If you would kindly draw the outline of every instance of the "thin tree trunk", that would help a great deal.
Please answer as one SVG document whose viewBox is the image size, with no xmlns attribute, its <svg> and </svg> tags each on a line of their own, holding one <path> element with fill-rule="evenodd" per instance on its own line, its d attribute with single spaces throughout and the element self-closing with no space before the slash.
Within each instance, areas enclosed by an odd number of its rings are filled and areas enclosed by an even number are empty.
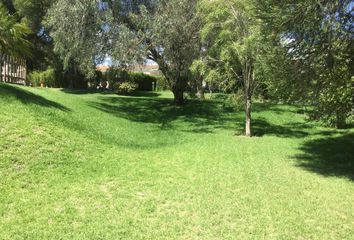
<svg viewBox="0 0 354 240">
<path fill-rule="evenodd" d="M 338 112 L 336 114 L 336 128 L 341 129 L 342 129 L 346 128 L 346 124 L 345 117 L 342 113 Z"/>
<path fill-rule="evenodd" d="M 3 69 L 2 70 L 3 62 L 3 56 L 1 52 L 0 53 L 0 82 L 4 81 L 3 80 L 2 74 L 4 73 L 2 73 Z"/>
<path fill-rule="evenodd" d="M 5 62 L 4 67 L 4 82 L 8 82 L 9 81 L 8 77 L 8 73 L 9 63 L 8 57 L 9 56 L 5 55 L 5 59 L 4 64 Z"/>
<path fill-rule="evenodd" d="M 72 67 L 72 71 L 71 71 L 72 73 L 70 77 L 69 84 L 69 88 L 72 89 L 74 88 L 74 80 L 76 80 L 77 76 L 77 69 L 75 65 L 75 63 L 73 63 Z"/>
<path fill-rule="evenodd" d="M 200 100 L 205 100 L 205 96 L 203 86 L 203 80 L 201 79 L 199 80 L 197 80 L 197 95 Z"/>
<path fill-rule="evenodd" d="M 245 115 L 246 119 L 245 126 L 245 134 L 247 137 L 251 137 L 252 136 L 251 127 L 251 98 L 247 97 L 246 98 Z"/>
<path fill-rule="evenodd" d="M 252 98 L 252 94 L 253 74 L 253 66 L 246 61 L 245 66 L 243 70 L 244 90 L 245 104 L 245 136 L 250 137 L 252 136 L 251 125 L 251 116 Z"/>
</svg>

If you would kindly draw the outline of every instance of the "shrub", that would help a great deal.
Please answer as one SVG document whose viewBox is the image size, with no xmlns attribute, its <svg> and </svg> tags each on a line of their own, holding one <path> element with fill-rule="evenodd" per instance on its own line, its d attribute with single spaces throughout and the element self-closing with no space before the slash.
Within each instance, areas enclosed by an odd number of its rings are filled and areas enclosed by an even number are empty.
<svg viewBox="0 0 354 240">
<path fill-rule="evenodd" d="M 227 94 L 223 93 L 214 93 L 210 95 L 210 99 L 213 100 L 223 102 L 227 100 L 228 96 Z"/>
<path fill-rule="evenodd" d="M 169 85 L 165 77 L 163 76 L 156 76 L 156 90 L 159 91 L 169 90 L 169 88 L 170 90 Z"/>
<path fill-rule="evenodd" d="M 228 94 L 220 93 L 216 93 L 211 95 L 211 99 L 217 101 L 221 103 L 224 108 L 229 109 L 236 110 L 236 111 L 244 109 L 244 95 L 242 90 L 241 89 L 236 92 L 237 93 Z"/>
<path fill-rule="evenodd" d="M 133 92 L 137 90 L 138 89 L 138 85 L 136 83 L 128 81 L 123 82 L 114 84 L 114 88 L 116 89 L 117 93 L 122 94 L 128 94 Z"/>
<path fill-rule="evenodd" d="M 223 105 L 225 108 L 232 109 L 238 111 L 243 110 L 245 106 L 244 94 L 242 90 L 240 88 L 236 93 L 228 94 L 228 96 L 224 102 Z"/>
<path fill-rule="evenodd" d="M 32 86 L 36 87 L 40 86 L 42 79 L 42 77 L 41 72 L 37 71 L 32 71 L 34 72 L 31 72 L 28 76 L 29 81 Z"/>
<path fill-rule="evenodd" d="M 35 71 L 29 74 L 29 80 L 32 85 L 32 86 L 36 87 L 41 86 L 42 83 L 44 86 L 53 87 L 55 84 L 55 71 L 53 68 L 49 67 L 46 71 Z"/>
<path fill-rule="evenodd" d="M 127 82 L 138 84 L 136 90 L 139 91 L 151 91 L 156 90 L 156 87 L 157 77 L 142 73 L 130 73 L 124 70 L 114 69 L 110 69 L 110 70 L 102 74 L 103 73 L 98 73 L 97 72 L 95 81 L 97 83 L 101 81 L 107 81 L 114 86 L 115 86 L 115 89 L 118 89 L 119 84 Z"/>
<path fill-rule="evenodd" d="M 130 73 L 129 75 L 129 79 L 138 85 L 137 91 L 153 91 L 156 85 L 156 78 L 153 76 L 142 73 Z"/>
</svg>

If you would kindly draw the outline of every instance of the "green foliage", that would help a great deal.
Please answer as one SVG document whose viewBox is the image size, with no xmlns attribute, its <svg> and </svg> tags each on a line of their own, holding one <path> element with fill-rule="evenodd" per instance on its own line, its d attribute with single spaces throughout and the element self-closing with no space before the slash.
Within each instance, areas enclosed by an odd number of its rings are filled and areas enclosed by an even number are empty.
<svg viewBox="0 0 354 240">
<path fill-rule="evenodd" d="M 138 85 L 137 91 L 151 91 L 156 90 L 152 88 L 154 87 L 155 88 L 156 87 L 157 77 L 152 76 L 147 74 L 141 73 L 130 73 L 129 75 L 129 79 Z"/>
<path fill-rule="evenodd" d="M 163 76 L 156 76 L 156 90 L 158 91 L 162 91 L 169 90 L 170 88 L 169 83 L 165 77 Z"/>
<path fill-rule="evenodd" d="M 25 56 L 31 56 L 31 44 L 28 40 L 27 37 L 31 32 L 25 19 L 20 22 L 16 21 L 18 20 L 16 16 L 10 15 L 8 11 L 0 1 L 0 51 L 7 54 L 21 58 Z"/>
<path fill-rule="evenodd" d="M 139 86 L 139 85 L 131 81 L 124 81 L 122 82 L 118 82 L 114 84 L 114 89 L 118 92 L 116 93 L 123 94 L 128 94 L 133 92 L 137 90 Z"/>
<path fill-rule="evenodd" d="M 214 93 L 210 95 L 210 99 L 214 101 L 219 102 L 224 109 L 232 111 L 236 111 L 240 112 L 240 111 L 244 110 L 244 94 L 242 90 L 241 89 L 237 91 L 237 92 L 229 94 L 221 93 Z"/>
<path fill-rule="evenodd" d="M 30 82 L 32 86 L 37 87 L 39 86 L 54 87 L 56 83 L 56 76 L 55 71 L 53 68 L 49 68 L 45 71 L 34 71 L 31 73 L 30 73 L 28 77 Z"/>
<path fill-rule="evenodd" d="M 46 29 L 43 29 L 42 21 L 45 16 L 45 15 L 50 7 L 56 0 L 12 0 L 15 9 L 16 9 L 18 16 L 22 16 L 28 20 L 28 24 L 32 31 L 37 33 L 41 30 L 42 34 L 46 34 Z"/>
<path fill-rule="evenodd" d="M 52 3 L 57 0 L 1 0 L 5 5 L 10 13 L 15 18 L 18 23 L 25 22 L 28 27 L 26 27 L 32 31 L 24 38 L 28 41 L 27 44 L 30 44 L 29 53 L 25 54 L 22 52 L 20 57 L 26 60 L 27 66 L 29 71 L 38 70 L 43 70 L 50 66 L 55 66 L 57 71 L 57 64 L 54 59 L 58 57 L 53 53 L 52 45 L 52 41 L 53 42 L 48 33 L 48 29 L 43 26 L 42 21 L 48 9 Z"/>
<path fill-rule="evenodd" d="M 261 41 L 260 20 L 255 16 L 253 3 L 250 1 L 244 1 L 232 0 L 228 1 L 220 0 L 206 0 L 200 2 L 199 8 L 204 21 L 202 33 L 203 40 L 208 47 L 207 52 L 209 60 L 209 64 L 213 71 L 209 71 L 208 75 L 206 79 L 218 80 L 220 88 L 228 91 L 235 92 L 242 88 L 245 102 L 246 128 L 245 134 L 251 137 L 251 112 L 252 98 L 259 83 L 258 76 L 256 76 L 260 63 L 260 56 L 263 49 L 263 42 Z"/>
<path fill-rule="evenodd" d="M 197 0 L 172 0 L 166 1 L 164 0 L 159 2 L 154 12 L 150 12 L 142 8 L 141 15 L 145 21 L 141 29 L 144 33 L 140 36 L 149 44 L 145 47 L 148 52 L 148 58 L 157 62 L 174 95 L 176 104 L 183 104 L 183 92 L 186 91 L 190 77 L 190 68 L 194 60 L 199 56 L 201 44 L 200 39 L 200 32 L 201 22 L 196 10 Z M 136 16 L 134 20 L 137 22 L 141 22 L 141 16 Z"/>
<path fill-rule="evenodd" d="M 28 75 L 28 79 L 29 79 L 31 85 L 35 87 L 41 86 L 41 82 L 42 83 L 44 84 L 43 75 L 42 76 L 41 72 L 37 71 L 34 71 Z"/>
<path fill-rule="evenodd" d="M 118 69 L 110 69 L 110 70 L 102 74 L 103 73 L 98 73 L 96 81 L 107 81 L 114 85 L 119 86 L 119 84 L 123 83 L 124 82 L 129 82 L 133 83 L 137 86 L 136 90 L 141 91 L 151 91 L 156 90 L 152 87 L 156 87 L 156 83 L 159 77 L 141 73 L 130 72 Z"/>
<path fill-rule="evenodd" d="M 308 0 L 291 2 L 283 1 L 268 0 L 266 1 L 257 1 L 258 14 L 264 20 L 263 32 L 267 39 L 273 46 L 279 54 L 273 54 L 271 62 L 278 62 L 273 58 L 285 59 L 287 67 L 282 69 L 285 64 L 280 64 L 277 68 L 272 66 L 268 80 L 270 89 L 278 90 L 276 94 L 278 98 L 313 106 L 315 111 L 310 115 L 315 119 L 322 119 L 341 128 L 345 126 L 346 119 L 351 115 L 354 107 L 353 97 L 354 93 L 352 80 L 354 61 L 353 33 L 352 29 L 354 18 L 352 1 L 348 0 L 334 1 L 312 1 Z M 280 77 L 280 72 L 286 73 L 287 78 Z"/>
<path fill-rule="evenodd" d="M 80 71 L 84 73 L 89 77 L 94 75 L 92 63 L 107 54 L 116 60 L 116 67 L 127 67 L 140 62 L 148 58 L 158 63 L 166 79 L 178 96 L 182 96 L 187 86 L 190 65 L 200 51 L 199 29 L 200 23 L 195 10 L 196 0 L 190 1 L 185 0 L 161 1 L 138 1 L 134 2 L 124 1 L 108 1 L 108 8 L 104 10 L 97 8 L 97 1 L 93 0 L 84 3 L 80 1 L 58 0 L 50 9 L 47 15 L 46 25 L 51 28 L 51 35 L 54 40 L 54 49 L 60 56 L 64 63 L 65 69 L 71 64 L 77 64 Z M 69 45 L 73 47 L 67 49 Z M 183 98 L 178 100 L 182 102 Z"/>
<path fill-rule="evenodd" d="M 227 97 L 223 103 L 223 106 L 226 108 L 232 109 L 235 111 L 240 111 L 244 110 L 245 106 L 244 107 L 245 102 L 244 97 L 245 99 L 244 93 L 240 88 L 236 93 L 228 94 Z"/>
<path fill-rule="evenodd" d="M 83 1 L 77 0 L 59 0 L 54 4 L 53 4 L 46 15 L 45 24 L 51 30 L 49 35 L 53 38 L 54 44 L 54 50 L 59 56 L 63 62 L 64 69 L 67 70 L 72 66 L 85 74 L 89 78 L 94 77 L 95 69 L 95 65 L 94 61 L 103 58 L 102 54 L 105 53 L 101 51 L 104 46 L 101 41 L 109 41 L 104 38 L 106 32 L 102 27 L 105 22 L 105 11 L 100 11 L 96 0 Z"/>
</svg>

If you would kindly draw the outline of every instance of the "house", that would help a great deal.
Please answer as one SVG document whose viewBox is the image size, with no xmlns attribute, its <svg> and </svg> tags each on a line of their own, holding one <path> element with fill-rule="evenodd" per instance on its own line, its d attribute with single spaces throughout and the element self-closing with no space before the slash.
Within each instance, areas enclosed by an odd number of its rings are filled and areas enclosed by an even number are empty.
<svg viewBox="0 0 354 240">
<path fill-rule="evenodd" d="M 142 73 L 149 75 L 161 75 L 161 71 L 159 70 L 159 66 L 156 64 L 145 64 L 143 65 L 138 65 L 134 66 L 133 72 Z"/>
<path fill-rule="evenodd" d="M 144 64 L 142 65 L 136 65 L 132 66 L 131 71 L 132 72 L 139 73 L 143 73 L 149 75 L 161 75 L 161 73 L 157 64 Z M 105 64 L 101 64 L 96 66 L 96 70 L 102 73 L 105 73 L 109 71 L 112 67 L 113 66 Z"/>
</svg>

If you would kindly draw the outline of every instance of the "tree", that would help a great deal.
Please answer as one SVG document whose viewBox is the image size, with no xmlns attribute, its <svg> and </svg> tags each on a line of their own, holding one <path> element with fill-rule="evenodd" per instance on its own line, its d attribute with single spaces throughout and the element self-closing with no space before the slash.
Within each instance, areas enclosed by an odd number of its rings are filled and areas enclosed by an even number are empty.
<svg viewBox="0 0 354 240">
<path fill-rule="evenodd" d="M 25 20 L 18 22 L 17 16 L 10 15 L 6 7 L 0 3 L 0 52 L 14 56 L 19 57 L 30 56 L 31 54 L 30 48 L 31 46 L 30 42 L 27 39 L 27 37 L 31 32 Z"/>
<path fill-rule="evenodd" d="M 103 53 L 102 49 L 105 31 L 104 26 L 105 21 L 104 17 L 106 13 L 103 9 L 99 9 L 96 0 L 86 1 L 88 0 L 58 0 L 49 10 L 46 16 L 46 25 L 50 31 L 50 35 L 53 39 L 54 43 L 54 52 L 60 56 L 65 70 L 72 69 L 74 77 L 79 76 L 79 72 L 83 72 L 89 77 L 93 77 L 95 69 L 95 61 L 103 57 Z M 69 87 L 73 87 L 74 83 L 71 76 Z"/>
<path fill-rule="evenodd" d="M 217 0 L 213 1 L 209 0 L 201 1 L 200 8 L 204 16 L 203 40 L 210 43 L 208 51 L 210 61 L 214 63 L 214 68 L 225 75 L 232 76 L 227 79 L 233 83 L 230 85 L 240 85 L 243 90 L 245 109 L 245 135 L 250 137 L 252 135 L 251 128 L 251 117 L 252 99 L 257 83 L 255 75 L 258 62 L 259 54 L 261 49 L 259 25 L 259 21 L 252 13 L 252 6 L 250 2 L 234 0 Z"/>
<path fill-rule="evenodd" d="M 146 59 L 155 61 L 166 78 L 173 93 L 176 104 L 184 104 L 184 93 L 187 87 L 190 75 L 189 68 L 199 52 L 200 34 L 200 22 L 196 14 L 196 0 L 189 1 L 185 0 L 133 1 L 97 1 L 93 0 L 89 1 L 77 0 L 73 1 L 65 0 L 60 0 L 48 11 L 48 25 L 51 29 L 51 35 L 54 40 L 54 49 L 62 58 L 66 67 L 71 60 L 78 64 L 80 70 L 90 76 L 97 57 L 110 55 L 115 61 L 114 65 L 127 68 Z"/>
<path fill-rule="evenodd" d="M 31 71 L 35 69 L 42 70 L 46 69 L 52 60 L 55 56 L 52 50 L 51 38 L 48 35 L 48 33 L 44 27 L 43 28 L 42 20 L 51 4 L 57 0 L 0 0 L 6 7 L 8 11 L 14 18 L 18 23 L 25 21 L 31 32 L 26 36 L 26 40 L 30 43 L 31 47 L 30 50 L 31 56 L 20 56 L 26 60 L 28 70 Z"/>
<path fill-rule="evenodd" d="M 269 83 L 270 88 L 287 89 L 292 102 L 296 101 L 313 107 L 311 118 L 325 120 L 339 128 L 345 127 L 346 119 L 352 113 L 354 106 L 354 78 L 354 52 L 353 39 L 354 35 L 353 24 L 353 10 L 354 6 L 351 0 L 328 1 L 320 0 L 313 1 L 309 0 L 297 1 L 256 0 L 256 5 L 258 9 L 258 14 L 263 20 L 264 25 L 262 31 L 269 41 L 280 55 L 273 55 L 273 61 L 280 56 L 292 65 L 291 70 L 293 76 L 287 80 L 277 76 L 280 69 L 270 68 Z M 290 100 L 286 95 L 281 99 Z"/>
<path fill-rule="evenodd" d="M 14 9 L 18 15 L 27 19 L 29 27 L 30 27 L 33 33 L 38 34 L 39 37 L 44 36 L 42 35 L 47 33 L 43 27 L 42 21 L 50 7 L 56 0 L 14 0 L 12 1 Z"/>
<path fill-rule="evenodd" d="M 186 91 L 190 77 L 190 67 L 192 63 L 198 56 L 200 49 L 200 20 L 196 11 L 197 0 L 161 0 L 149 4 L 149 1 L 139 5 L 138 10 L 133 11 L 129 18 L 125 18 L 126 24 L 122 25 L 122 22 L 116 21 L 111 24 L 112 31 L 117 32 L 114 38 L 115 44 L 112 55 L 121 61 L 133 56 L 140 56 L 140 60 L 146 58 L 156 62 L 168 82 L 170 88 L 174 95 L 174 100 L 176 104 L 181 105 L 184 101 L 184 92 Z M 119 19 L 116 15 L 115 19 Z"/>
</svg>

